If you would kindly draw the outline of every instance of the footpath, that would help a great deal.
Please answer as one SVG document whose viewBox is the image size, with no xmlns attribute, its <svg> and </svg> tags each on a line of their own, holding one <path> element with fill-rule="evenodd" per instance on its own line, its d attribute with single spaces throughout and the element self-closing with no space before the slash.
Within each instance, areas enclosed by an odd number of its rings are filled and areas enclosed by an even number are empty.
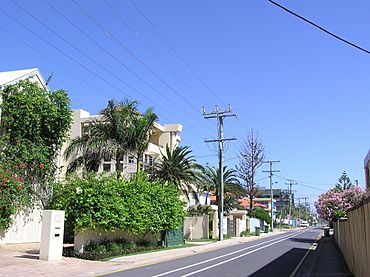
<svg viewBox="0 0 370 277">
<path fill-rule="evenodd" d="M 354 276 L 349 270 L 347 266 L 346 262 L 338 246 L 337 246 L 333 236 L 326 237 L 324 235 L 318 242 L 314 249 L 310 251 L 307 257 L 298 271 L 294 276 L 297 277 L 325 276 Z"/>
<path fill-rule="evenodd" d="M 129 269 L 148 265 L 202 253 L 259 239 L 266 237 L 271 237 L 290 231 L 284 230 L 276 230 L 272 233 L 262 233 L 261 236 L 235 238 L 203 245 L 172 249 L 135 255 L 121 257 L 104 262 L 98 261 L 90 261 L 63 257 L 62 261 L 47 261 L 39 260 L 39 244 L 0 245 L 0 277 L 22 277 L 26 276 L 39 277 L 37 276 L 68 277 L 75 276 L 77 277 L 98 276 L 121 270 Z M 348 270 L 342 255 L 335 243 L 333 237 L 322 237 L 319 242 L 315 251 L 310 250 L 308 255 L 295 276 L 353 276 Z"/>
</svg>

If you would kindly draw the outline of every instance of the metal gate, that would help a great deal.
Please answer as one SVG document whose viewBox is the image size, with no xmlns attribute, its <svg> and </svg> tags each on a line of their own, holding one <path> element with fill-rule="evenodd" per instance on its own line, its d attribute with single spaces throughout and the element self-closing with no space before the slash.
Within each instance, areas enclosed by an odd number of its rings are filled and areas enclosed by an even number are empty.
<svg viewBox="0 0 370 277">
<path fill-rule="evenodd" d="M 228 217 L 227 222 L 227 234 L 231 236 L 232 237 L 236 237 L 236 219 L 229 219 Z"/>
</svg>

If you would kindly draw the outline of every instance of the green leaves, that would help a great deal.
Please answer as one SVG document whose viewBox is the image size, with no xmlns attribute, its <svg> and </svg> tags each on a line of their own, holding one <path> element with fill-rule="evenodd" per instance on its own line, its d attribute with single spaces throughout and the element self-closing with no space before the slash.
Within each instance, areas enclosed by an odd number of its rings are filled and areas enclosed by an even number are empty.
<svg viewBox="0 0 370 277">
<path fill-rule="evenodd" d="M 6 87 L 1 93 L 3 101 L 0 107 L 1 113 L 0 132 L 0 182 L 11 176 L 17 176 L 17 181 L 11 181 L 23 189 L 11 189 L 11 186 L 3 187 L 0 191 L 0 228 L 7 228 L 11 223 L 10 217 L 18 210 L 39 202 L 45 204 L 50 192 L 50 185 L 54 182 L 55 170 L 55 158 L 65 139 L 72 120 L 70 108 L 70 101 L 66 92 L 62 90 L 51 92 L 28 80 L 22 80 L 17 83 Z"/>
<path fill-rule="evenodd" d="M 124 180 L 111 177 L 97 177 L 94 175 L 90 174 L 81 179 L 76 176 L 70 177 L 63 186 L 55 186 L 54 197 L 51 208 L 61 209 L 65 210 L 67 220 L 72 223 L 76 231 L 82 231 L 88 229 L 97 229 L 110 230 L 119 229 L 129 231 L 133 233 L 144 234 L 150 232 L 156 233 L 165 230 L 177 228 L 182 223 L 184 215 L 183 207 L 183 203 L 179 200 L 177 190 L 172 186 L 164 186 L 158 182 L 150 182 L 145 175 L 138 175 L 130 180 Z"/>
</svg>

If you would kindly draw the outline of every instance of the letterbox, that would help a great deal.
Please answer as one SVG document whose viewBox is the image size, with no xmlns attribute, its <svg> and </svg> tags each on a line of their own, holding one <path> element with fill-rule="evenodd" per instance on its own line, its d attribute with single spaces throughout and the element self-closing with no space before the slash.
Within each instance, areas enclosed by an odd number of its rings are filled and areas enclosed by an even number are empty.
<svg viewBox="0 0 370 277">
<path fill-rule="evenodd" d="M 63 245 L 64 225 L 64 220 L 65 212 L 57 210 L 44 210 L 42 220 L 41 238 L 40 249 L 40 254 L 39 259 L 51 261 L 50 260 L 62 260 Z"/>
</svg>

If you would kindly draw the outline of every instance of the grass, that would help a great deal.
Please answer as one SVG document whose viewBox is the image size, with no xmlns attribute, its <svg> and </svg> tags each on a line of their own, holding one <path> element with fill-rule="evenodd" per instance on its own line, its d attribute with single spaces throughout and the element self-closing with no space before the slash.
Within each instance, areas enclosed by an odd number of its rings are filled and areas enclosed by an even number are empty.
<svg viewBox="0 0 370 277">
<path fill-rule="evenodd" d="M 184 243 L 191 242 L 208 242 L 213 243 L 211 242 L 215 242 L 218 240 L 210 239 L 194 239 L 192 240 L 186 240 L 186 242 Z"/>
</svg>

